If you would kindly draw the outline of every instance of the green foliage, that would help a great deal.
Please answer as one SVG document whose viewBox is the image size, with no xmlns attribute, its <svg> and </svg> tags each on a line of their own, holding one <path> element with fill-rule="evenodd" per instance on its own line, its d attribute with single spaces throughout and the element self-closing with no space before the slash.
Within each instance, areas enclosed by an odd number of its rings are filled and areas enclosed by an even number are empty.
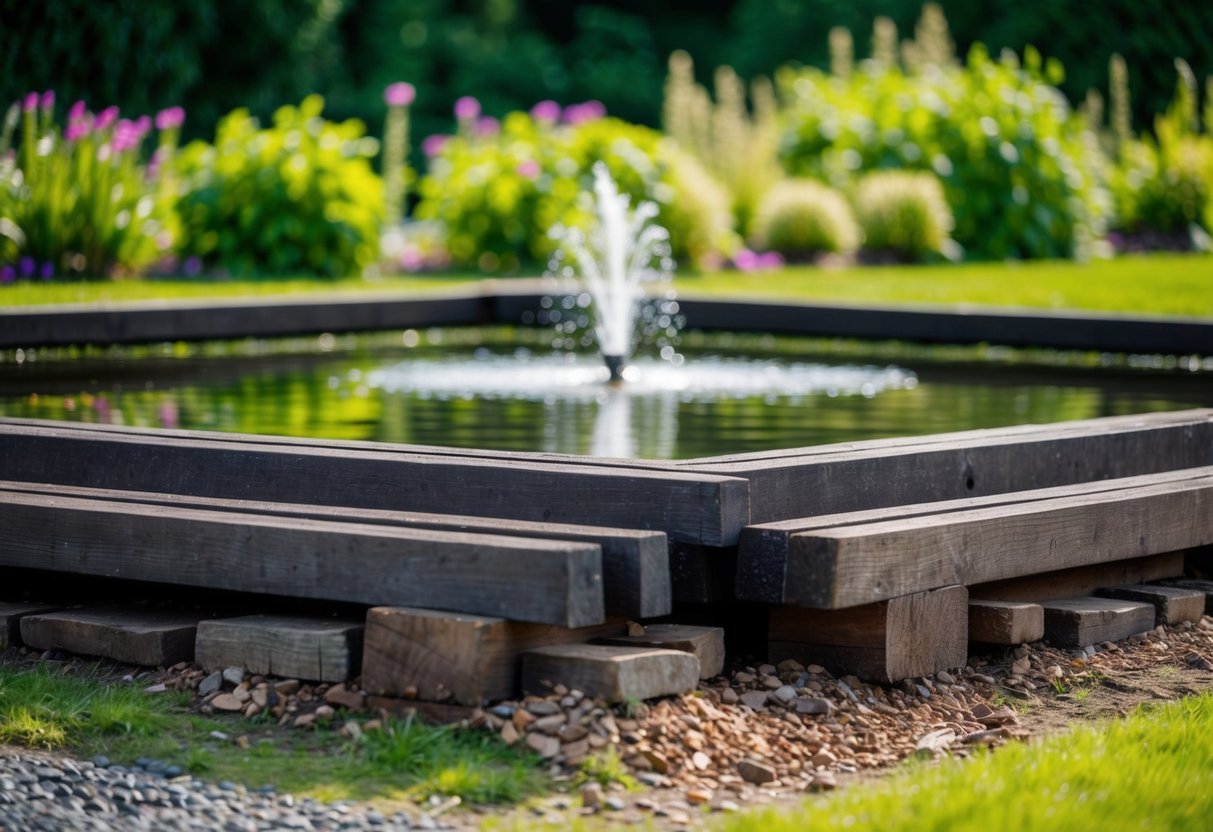
<svg viewBox="0 0 1213 832">
<path fill-rule="evenodd" d="M 182 150 L 177 167 L 182 183 L 179 211 L 183 228 L 183 254 L 201 257 L 207 267 L 240 276 L 307 273 L 332 279 L 358 273 L 376 261 L 383 204 L 382 184 L 368 162 L 377 150 L 377 142 L 364 136 L 364 125 L 354 120 L 334 124 L 321 118 L 323 99 L 310 95 L 299 107 L 283 106 L 274 115 L 274 126 L 264 129 L 244 110 L 236 110 L 219 123 L 214 146 L 197 140 Z"/>
<path fill-rule="evenodd" d="M 867 175 L 859 180 L 854 196 L 856 217 L 864 233 L 865 247 L 872 250 L 893 252 L 906 260 L 921 260 L 933 255 L 946 255 L 950 240 L 953 218 L 938 180 L 933 174 L 898 171 L 884 171 Z"/>
<path fill-rule="evenodd" d="M 630 195 L 634 203 L 647 198 L 659 206 L 658 222 L 669 230 L 675 258 L 698 260 L 728 244 L 731 232 L 727 198 L 693 162 L 666 145 L 655 131 L 611 118 L 593 119 L 563 126 L 518 111 L 507 116 L 498 131 L 483 136 L 467 125 L 444 145 L 417 187 L 422 199 L 416 210 L 417 218 L 441 221 L 447 230 L 447 247 L 455 265 L 474 265 L 487 272 L 515 272 L 524 265 L 544 264 L 556 246 L 547 231 L 557 225 L 584 227 L 590 220 L 590 208 L 581 194 L 590 187 L 591 169 L 596 160 L 605 162 L 621 191 Z"/>
<path fill-rule="evenodd" d="M 114 108 L 96 117 L 78 104 L 65 131 L 60 129 L 54 118 L 53 98 L 31 94 L 19 118 L 14 104 L 0 133 L 0 267 L 9 281 L 15 273 L 26 277 L 66 275 L 102 278 L 115 272 L 134 273 L 167 253 L 173 238 L 172 197 L 158 171 L 174 150 L 176 127 L 160 132 L 156 164 L 146 166 L 139 151 L 152 125 L 147 117 L 134 122 L 118 118 Z M 15 152 L 6 152 L 19 119 L 21 130 Z"/>
<path fill-rule="evenodd" d="M 756 248 L 776 251 L 790 258 L 804 258 L 823 253 L 851 254 L 859 245 L 861 233 L 850 206 L 840 192 L 812 180 L 788 179 L 775 184 L 765 195 L 754 219 L 752 237 Z"/>
<path fill-rule="evenodd" d="M 897 68 L 868 63 L 845 81 L 814 70 L 782 73 L 781 83 L 789 108 L 784 163 L 792 174 L 819 178 L 844 188 L 860 173 L 889 167 L 932 171 L 939 176 L 955 216 L 955 238 L 971 256 L 982 258 L 1037 258 L 1087 256 L 1103 234 L 1110 202 L 1100 180 L 1102 159 L 1093 138 L 1053 85 L 1063 71 L 1055 61 L 1043 66 L 1039 54 L 1029 48 L 1022 67 L 1012 54 L 994 62 L 981 47 L 972 49 L 965 67 L 928 65 L 920 74 L 906 74 Z"/>
</svg>

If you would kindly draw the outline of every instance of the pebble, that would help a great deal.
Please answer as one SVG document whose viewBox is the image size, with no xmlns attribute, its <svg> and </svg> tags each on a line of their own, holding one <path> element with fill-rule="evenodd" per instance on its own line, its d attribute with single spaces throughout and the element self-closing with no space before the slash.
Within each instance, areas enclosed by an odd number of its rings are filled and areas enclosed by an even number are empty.
<svg viewBox="0 0 1213 832">
<path fill-rule="evenodd" d="M 777 772 L 770 766 L 752 759 L 743 759 L 737 765 L 738 773 L 747 783 L 760 784 L 771 782 L 777 779 Z"/>
<path fill-rule="evenodd" d="M 251 793 L 233 783 L 211 784 L 176 771 L 174 780 L 174 768 L 156 760 L 142 759 L 130 767 L 111 765 L 109 760 L 100 755 L 91 762 L 6 748 L 0 751 L 0 830 L 63 830 L 155 832 L 249 832 L 290 829 L 323 832 L 369 828 L 391 832 L 424 828 L 446 828 L 425 815 L 414 819 L 400 812 L 385 816 L 370 808 L 352 804 L 326 804 L 261 790 Z"/>
</svg>

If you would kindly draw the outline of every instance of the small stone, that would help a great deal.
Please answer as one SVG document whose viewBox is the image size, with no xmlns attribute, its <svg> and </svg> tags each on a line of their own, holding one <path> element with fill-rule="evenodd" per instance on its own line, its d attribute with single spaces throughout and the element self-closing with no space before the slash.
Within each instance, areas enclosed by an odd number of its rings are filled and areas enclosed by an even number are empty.
<svg viewBox="0 0 1213 832">
<path fill-rule="evenodd" d="M 559 736 L 562 742 L 574 742 L 585 738 L 589 734 L 589 729 L 583 725 L 577 724 L 565 724 L 559 731 Z"/>
<path fill-rule="evenodd" d="M 711 790 L 700 788 L 693 788 L 686 791 L 685 795 L 688 802 L 694 805 L 700 805 L 710 803 L 714 795 Z"/>
<path fill-rule="evenodd" d="M 796 689 L 788 685 L 783 685 L 769 693 L 769 698 L 777 702 L 782 705 L 787 706 L 797 699 Z"/>
<path fill-rule="evenodd" d="M 777 670 L 781 673 L 800 673 L 805 671 L 805 667 L 799 662 L 793 659 L 785 659 L 777 664 Z"/>
<path fill-rule="evenodd" d="M 582 785 L 580 789 L 580 794 L 582 805 L 586 808 L 594 810 L 600 809 L 604 801 L 604 793 L 602 787 L 599 783 L 591 781 Z"/>
<path fill-rule="evenodd" d="M 629 637 L 643 637 L 645 634 L 645 626 L 635 621 L 627 623 L 627 633 Z"/>
<path fill-rule="evenodd" d="M 335 685 L 324 694 L 324 700 L 329 706 L 342 707 L 354 711 L 361 711 L 365 705 L 365 697 L 361 692 L 348 690 L 342 685 Z"/>
<path fill-rule="evenodd" d="M 328 705 L 320 705 L 315 712 L 315 718 L 322 720 L 327 720 L 332 718 L 335 713 L 335 709 Z"/>
<path fill-rule="evenodd" d="M 238 666 L 229 666 L 222 671 L 222 679 L 233 687 L 240 685 L 244 681 L 245 672 L 243 668 Z"/>
<path fill-rule="evenodd" d="M 697 751 L 692 754 L 691 761 L 696 770 L 702 771 L 707 770 L 711 765 L 711 759 L 707 754 L 701 751 Z"/>
<path fill-rule="evenodd" d="M 144 688 L 143 692 L 147 694 L 157 694 L 165 692 L 167 690 L 167 686 L 163 683 L 157 683 Z"/>
<path fill-rule="evenodd" d="M 227 693 L 222 693 L 214 697 L 210 703 L 214 709 L 230 712 L 239 712 L 243 710 L 244 706 L 243 702 L 233 694 Z"/>
<path fill-rule="evenodd" d="M 946 671 L 939 671 L 936 675 L 937 680 L 941 683 L 951 685 L 955 683 L 955 679 L 951 674 Z"/>
<path fill-rule="evenodd" d="M 821 771 L 814 774 L 808 788 L 814 791 L 826 791 L 835 789 L 837 786 L 837 781 L 835 775 L 829 771 Z"/>
<path fill-rule="evenodd" d="M 827 749 L 823 748 L 815 753 L 809 760 L 814 766 L 821 767 L 835 764 L 838 760 L 837 756 Z"/>
<path fill-rule="evenodd" d="M 626 804 L 623 799 L 614 795 L 606 797 L 603 803 L 608 810 L 615 811 L 621 811 L 626 808 Z"/>
<path fill-rule="evenodd" d="M 776 676 L 772 674 L 766 674 L 761 679 L 762 685 L 769 690 L 773 690 L 777 689 L 783 685 L 783 682 Z"/>
<path fill-rule="evenodd" d="M 516 710 L 511 719 L 515 727 L 520 731 L 526 730 L 528 726 L 536 720 L 536 717 L 527 710 L 523 709 Z"/>
<path fill-rule="evenodd" d="M 766 691 L 748 691 L 739 697 L 740 702 L 754 710 L 763 710 L 766 704 L 768 695 Z"/>
<path fill-rule="evenodd" d="M 316 713 L 308 713 L 306 714 L 302 714 L 295 718 L 293 725 L 296 728 L 303 728 L 310 727 L 316 720 Z"/>
<path fill-rule="evenodd" d="M 738 773 L 745 781 L 756 785 L 771 782 L 777 779 L 777 773 L 772 767 L 763 763 L 747 758 L 739 762 L 737 767 Z"/>
<path fill-rule="evenodd" d="M 205 697 L 220 690 L 223 682 L 223 677 L 221 673 L 217 671 L 205 677 L 199 684 L 197 689 L 200 696 Z"/>
<path fill-rule="evenodd" d="M 725 687 L 720 693 L 720 698 L 722 703 L 728 705 L 733 705 L 740 701 L 737 693 L 732 687 Z"/>
<path fill-rule="evenodd" d="M 1031 665 L 1030 658 L 1026 655 L 1013 662 L 1011 670 L 1013 675 L 1023 675 L 1027 673 L 1031 670 Z"/>
<path fill-rule="evenodd" d="M 645 749 L 642 753 L 649 762 L 653 770 L 663 775 L 668 774 L 670 769 L 670 764 L 667 758 L 663 755 L 655 751 Z"/>
<path fill-rule="evenodd" d="M 284 696 L 289 696 L 297 693 L 301 685 L 300 681 L 296 679 L 286 679 L 274 683 L 274 687 L 277 692 Z"/>
<path fill-rule="evenodd" d="M 562 713 L 557 713 L 552 715 L 539 718 L 531 725 L 529 730 L 542 732 L 554 736 L 567 721 L 567 717 Z"/>
<path fill-rule="evenodd" d="M 541 757 L 545 759 L 549 759 L 556 756 L 560 751 L 560 743 L 557 738 L 534 732 L 527 735 L 526 740 L 526 744 Z"/>
<path fill-rule="evenodd" d="M 532 715 L 538 717 L 555 715 L 561 711 L 560 706 L 555 702 L 547 700 L 539 700 L 525 705 L 526 710 Z"/>
<path fill-rule="evenodd" d="M 829 715 L 835 708 L 832 702 L 823 698 L 801 698 L 796 701 L 795 710 L 796 714 L 809 715 Z"/>
<path fill-rule="evenodd" d="M 518 741 L 521 735 L 512 721 L 507 721 L 503 723 L 500 733 L 501 739 L 508 745 L 512 745 Z"/>
<path fill-rule="evenodd" d="M 756 677 L 751 673 L 743 671 L 736 672 L 733 677 L 734 681 L 739 684 L 749 684 L 754 682 Z"/>
</svg>

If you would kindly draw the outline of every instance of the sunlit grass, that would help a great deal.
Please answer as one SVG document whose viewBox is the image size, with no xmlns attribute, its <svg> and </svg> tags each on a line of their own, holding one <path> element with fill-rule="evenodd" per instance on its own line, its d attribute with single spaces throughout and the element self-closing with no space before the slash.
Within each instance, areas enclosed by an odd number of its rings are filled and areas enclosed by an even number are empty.
<svg viewBox="0 0 1213 832">
<path fill-rule="evenodd" d="M 791 832 L 795 830 L 936 830 L 988 832 L 995 830 L 1134 829 L 1205 830 L 1213 809 L 1213 695 L 1205 695 L 1158 707 L 1142 708 L 1127 720 L 1079 727 L 1042 741 L 1009 746 L 966 760 L 949 759 L 937 766 L 912 765 L 907 771 L 873 784 L 857 784 L 834 796 L 814 799 L 795 810 L 766 810 L 729 819 L 719 827 L 727 832 Z"/>
</svg>

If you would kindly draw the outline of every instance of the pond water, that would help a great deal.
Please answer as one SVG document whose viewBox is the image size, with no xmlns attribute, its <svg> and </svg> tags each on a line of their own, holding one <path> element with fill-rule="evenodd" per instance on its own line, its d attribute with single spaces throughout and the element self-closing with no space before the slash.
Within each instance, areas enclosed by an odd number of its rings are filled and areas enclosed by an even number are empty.
<svg viewBox="0 0 1213 832">
<path fill-rule="evenodd" d="M 639 358 L 628 381 L 615 388 L 601 382 L 605 371 L 592 356 L 553 355 L 536 333 L 465 330 L 436 330 L 363 336 L 89 352 L 45 351 L 0 354 L 0 415 L 65 420 L 449 446 L 653 458 L 687 458 L 875 438 L 1213 406 L 1213 367 L 1208 360 L 1059 355 L 1043 356 L 986 349 L 945 350 L 775 338 L 693 337 L 683 344 L 681 365 Z"/>
</svg>

